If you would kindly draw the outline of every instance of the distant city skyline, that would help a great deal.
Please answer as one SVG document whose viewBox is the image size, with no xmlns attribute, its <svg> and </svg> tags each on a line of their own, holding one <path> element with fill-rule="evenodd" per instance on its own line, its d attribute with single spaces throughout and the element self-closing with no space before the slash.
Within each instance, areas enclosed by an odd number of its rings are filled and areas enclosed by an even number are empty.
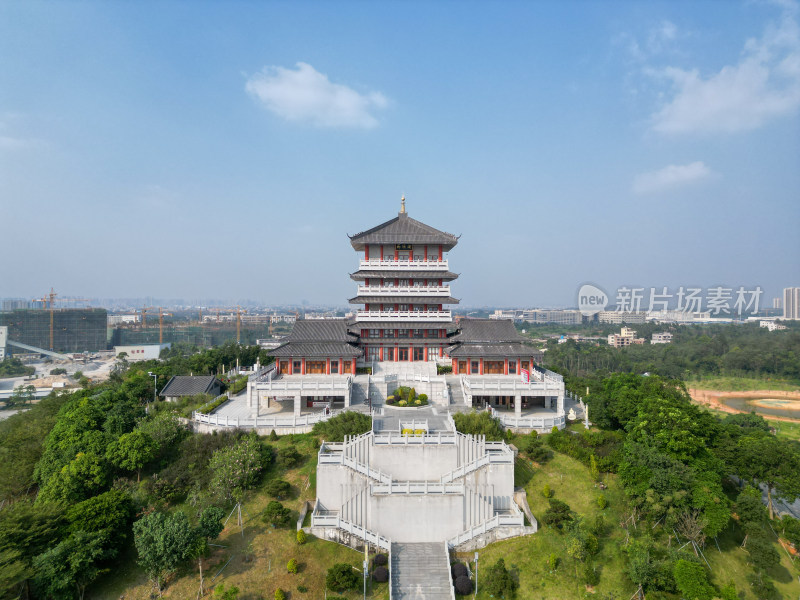
<svg viewBox="0 0 800 600">
<path fill-rule="evenodd" d="M 132 3 L 3 3 L 0 13 L 0 218 L 3 246 L 0 262 L 0 297 L 36 298 L 53 288 L 62 296 L 109 298 L 249 298 L 265 305 L 311 304 L 343 307 L 352 293 L 346 270 L 355 257 L 346 236 L 395 217 L 404 193 L 409 216 L 462 237 L 449 258 L 459 278 L 452 288 L 462 307 L 575 307 L 577 289 L 588 281 L 610 292 L 620 287 L 762 287 L 761 307 L 800 282 L 800 32 L 797 2 L 781 2 L 525 3 L 161 3 L 156 15 L 152 5 Z"/>
</svg>

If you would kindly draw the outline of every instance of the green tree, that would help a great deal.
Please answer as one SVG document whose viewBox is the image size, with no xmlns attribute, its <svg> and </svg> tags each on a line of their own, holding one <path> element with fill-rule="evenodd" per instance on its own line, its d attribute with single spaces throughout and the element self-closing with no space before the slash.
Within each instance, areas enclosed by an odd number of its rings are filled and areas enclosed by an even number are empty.
<svg viewBox="0 0 800 600">
<path fill-rule="evenodd" d="M 148 434 L 140 431 L 135 431 L 123 435 L 116 441 L 109 445 L 106 452 L 107 459 L 115 466 L 124 470 L 137 472 L 137 483 L 141 478 L 141 469 L 156 456 L 158 445 Z"/>
<path fill-rule="evenodd" d="M 715 589 L 708 581 L 707 574 L 703 566 L 697 563 L 679 559 L 675 564 L 673 571 L 676 586 L 681 593 L 683 597 L 692 600 L 710 600 L 715 597 L 716 593 Z"/>
<path fill-rule="evenodd" d="M 518 585 L 511 573 L 506 567 L 503 557 L 494 564 L 487 568 L 482 583 L 484 591 L 492 596 L 500 598 L 513 598 L 516 589 Z"/>
<path fill-rule="evenodd" d="M 326 576 L 326 584 L 327 588 L 337 592 L 342 592 L 347 590 L 358 589 L 360 582 L 360 578 L 350 564 L 344 563 L 337 563 L 328 569 Z"/>
<path fill-rule="evenodd" d="M 287 566 L 287 572 L 291 574 L 297 574 L 298 570 L 298 564 L 296 559 L 293 558 L 288 561 Z"/>
<path fill-rule="evenodd" d="M 279 501 L 270 501 L 262 514 L 262 520 L 266 523 L 278 528 L 284 528 L 290 526 L 292 521 L 291 514 L 291 510 L 285 507 Z"/>
<path fill-rule="evenodd" d="M 774 516 L 773 494 L 777 492 L 785 501 L 792 502 L 800 493 L 800 450 L 790 444 L 771 435 L 759 432 L 740 438 L 738 445 L 740 451 L 738 455 L 737 465 L 739 474 L 744 478 L 762 482 L 767 486 L 769 515 L 772 520 Z"/>
<path fill-rule="evenodd" d="M 210 486 L 213 493 L 224 500 L 240 502 L 245 491 L 251 488 L 258 482 L 266 462 L 266 456 L 257 437 L 247 436 L 230 447 L 217 450 L 212 456 L 209 465 L 212 474 Z"/>
<path fill-rule="evenodd" d="M 599 481 L 600 477 L 600 473 L 598 465 L 597 460 L 593 453 L 590 458 L 590 472 L 591 476 L 594 481 Z"/>
<path fill-rule="evenodd" d="M 78 531 L 34 559 L 35 585 L 46 597 L 58 600 L 72 600 L 76 595 L 82 600 L 87 586 L 95 580 L 103 571 L 99 564 L 105 554 L 104 546 L 107 542 L 104 533 Z"/>
<path fill-rule="evenodd" d="M 200 587 L 199 591 L 201 598 L 204 594 L 203 557 L 208 553 L 210 540 L 217 538 L 223 529 L 222 519 L 224 518 L 224 512 L 219 507 L 209 507 L 204 510 L 200 516 L 198 525 L 195 530 L 195 544 L 193 552 L 198 558 L 198 564 L 200 583 Z"/>
<path fill-rule="evenodd" d="M 298 529 L 300 530 L 297 530 L 296 539 L 298 545 L 302 545 L 306 543 L 307 539 L 307 537 L 305 533 L 302 529 Z"/>
<path fill-rule="evenodd" d="M 196 532 L 190 525 L 188 519 L 184 513 L 177 513 L 170 515 L 158 512 L 154 512 L 144 516 L 133 524 L 135 546 L 139 557 L 138 563 L 144 569 L 151 581 L 155 584 L 160 596 L 164 578 L 176 569 L 180 563 L 190 557 L 196 546 Z"/>
<path fill-rule="evenodd" d="M 36 502 L 78 502 L 96 494 L 106 486 L 109 478 L 108 468 L 104 460 L 92 453 L 79 452 L 76 457 L 48 480 L 41 490 Z"/>
<path fill-rule="evenodd" d="M 6 406 L 9 408 L 15 408 L 31 404 L 35 397 L 35 387 L 32 385 L 23 385 L 25 386 L 20 386 L 14 389 L 11 395 L 6 402 Z"/>
<path fill-rule="evenodd" d="M 315 424 L 312 430 L 313 434 L 319 436 L 328 441 L 333 442 L 342 442 L 345 435 L 356 436 L 371 430 L 372 424 L 372 418 L 368 415 L 352 411 L 348 411 L 340 414 L 330 419 Z"/>
<path fill-rule="evenodd" d="M 74 534 L 81 531 L 103 533 L 106 544 L 104 548 L 106 553 L 104 558 L 111 558 L 115 556 L 128 537 L 133 513 L 133 507 L 129 496 L 121 490 L 112 490 L 78 503 L 68 508 L 66 512 L 67 530 Z"/>
</svg>

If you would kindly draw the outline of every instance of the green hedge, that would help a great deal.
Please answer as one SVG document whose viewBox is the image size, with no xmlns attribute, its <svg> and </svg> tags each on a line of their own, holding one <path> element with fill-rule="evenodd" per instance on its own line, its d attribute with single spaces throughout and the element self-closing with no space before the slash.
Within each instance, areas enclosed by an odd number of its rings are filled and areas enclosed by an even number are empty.
<svg viewBox="0 0 800 600">
<path fill-rule="evenodd" d="M 207 403 L 198 409 L 197 412 L 204 414 L 209 414 L 218 407 L 228 400 L 227 395 L 222 395 L 208 403 Z"/>
</svg>

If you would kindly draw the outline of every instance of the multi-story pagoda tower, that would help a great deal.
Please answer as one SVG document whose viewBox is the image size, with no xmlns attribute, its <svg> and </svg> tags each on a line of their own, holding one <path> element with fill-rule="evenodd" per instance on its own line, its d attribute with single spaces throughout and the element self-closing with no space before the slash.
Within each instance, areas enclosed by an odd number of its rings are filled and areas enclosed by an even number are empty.
<svg viewBox="0 0 800 600">
<path fill-rule="evenodd" d="M 403 196 L 398 216 L 373 228 L 350 237 L 353 248 L 360 254 L 359 269 L 350 276 L 358 284 L 357 295 L 348 301 L 363 307 L 357 311 L 351 330 L 359 336 L 366 361 L 424 361 L 442 357 L 447 346 L 447 331 L 452 322 L 452 312 L 446 307 L 459 301 L 451 296 L 450 283 L 459 276 L 450 271 L 446 255 L 458 242 L 458 236 L 440 231 L 408 216 Z"/>
</svg>

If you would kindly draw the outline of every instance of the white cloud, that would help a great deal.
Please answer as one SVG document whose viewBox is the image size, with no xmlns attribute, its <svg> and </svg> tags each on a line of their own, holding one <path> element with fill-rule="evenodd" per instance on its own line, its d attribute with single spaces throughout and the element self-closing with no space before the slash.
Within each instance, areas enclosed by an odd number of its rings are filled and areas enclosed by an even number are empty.
<svg viewBox="0 0 800 600">
<path fill-rule="evenodd" d="M 672 95 L 666 104 L 653 115 L 652 128 L 659 133 L 674 134 L 709 132 L 733 132 L 753 130 L 770 120 L 793 113 L 800 107 L 800 29 L 795 18 L 796 5 L 792 4 L 783 13 L 778 23 L 769 25 L 760 39 L 749 39 L 745 44 L 740 60 L 707 77 L 702 76 L 697 69 L 686 70 L 674 67 L 645 71 L 651 75 L 665 79 L 671 83 Z"/>
<path fill-rule="evenodd" d="M 325 74 L 319 73 L 309 64 L 298 62 L 295 70 L 274 66 L 265 67 L 262 71 L 250 77 L 246 85 L 246 90 L 268 110 L 289 121 L 303 122 L 322 127 L 341 127 L 372 128 L 378 126 L 378 121 L 372 112 L 386 107 L 388 102 L 385 96 L 379 92 L 360 93 L 345 85 L 332 83 Z"/>
<path fill-rule="evenodd" d="M 632 188 L 635 194 L 645 194 L 656 193 L 696 183 L 707 178 L 712 175 L 712 171 L 700 160 L 686 165 L 669 165 L 659 170 L 641 174 L 635 177 Z"/>
</svg>

